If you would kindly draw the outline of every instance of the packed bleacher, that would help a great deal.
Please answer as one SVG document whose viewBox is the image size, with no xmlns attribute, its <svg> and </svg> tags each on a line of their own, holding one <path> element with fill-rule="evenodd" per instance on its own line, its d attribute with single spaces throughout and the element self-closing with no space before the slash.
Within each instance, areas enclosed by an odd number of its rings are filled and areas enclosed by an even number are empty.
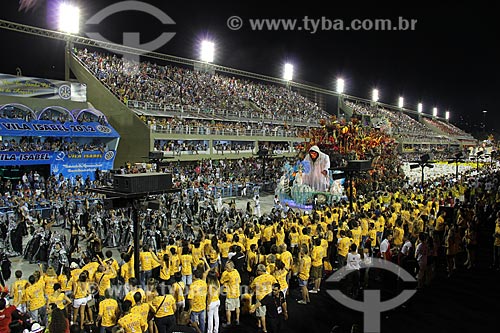
<svg viewBox="0 0 500 333">
<path fill-rule="evenodd" d="M 174 117 L 147 117 L 141 114 L 140 118 L 155 132 L 160 133 L 178 134 L 201 135 L 222 135 L 249 136 L 263 136 L 286 137 L 298 137 L 309 130 L 309 127 L 302 126 L 284 125 L 269 123 L 265 123 L 261 121 L 257 122 L 250 122 L 222 121 Z"/>
<path fill-rule="evenodd" d="M 105 143 L 96 138 L 89 142 L 84 143 L 70 138 L 59 138 L 51 137 L 41 138 L 27 137 L 21 138 L 17 137 L 9 140 L 0 140 L 0 151 L 23 152 L 54 151 L 56 152 L 61 151 L 68 153 L 74 152 L 76 153 L 80 153 L 84 151 L 99 151 L 103 152 L 107 151 L 107 147 Z"/>
<path fill-rule="evenodd" d="M 175 109 L 181 107 L 190 110 L 201 110 L 206 113 L 225 111 L 234 111 L 245 118 L 279 119 L 293 122 L 312 123 L 317 123 L 319 118 L 329 115 L 314 103 L 297 93 L 285 87 L 258 83 L 219 74 L 212 74 L 168 65 L 163 67 L 149 62 L 135 63 L 113 56 L 84 50 L 77 50 L 76 55 L 89 70 L 95 76 L 126 104 L 130 101 L 135 101 L 156 104 L 160 110 L 165 109 Z"/>
<path fill-rule="evenodd" d="M 399 140 L 408 141 L 414 140 L 416 142 L 439 142 L 443 140 L 443 137 L 424 124 L 402 112 L 392 111 L 380 106 L 372 106 L 365 103 L 347 100 L 345 103 L 348 107 L 352 109 L 355 115 L 369 116 L 371 120 L 371 126 L 386 131 Z"/>
<path fill-rule="evenodd" d="M 437 128 L 441 131 L 448 135 L 453 136 L 458 136 L 470 138 L 472 137 L 471 135 L 462 130 L 450 123 L 448 123 L 433 119 L 425 117 L 424 122 L 432 126 Z"/>
</svg>

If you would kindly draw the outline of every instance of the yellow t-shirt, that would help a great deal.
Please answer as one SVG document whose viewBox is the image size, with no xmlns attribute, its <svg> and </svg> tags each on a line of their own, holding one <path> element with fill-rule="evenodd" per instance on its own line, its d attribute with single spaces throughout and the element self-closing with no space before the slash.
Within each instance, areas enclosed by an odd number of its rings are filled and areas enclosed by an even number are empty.
<svg viewBox="0 0 500 333">
<path fill-rule="evenodd" d="M 194 281 L 189 288 L 188 299 L 191 300 L 191 307 L 192 311 L 197 312 L 202 311 L 206 309 L 207 285 L 205 281 L 200 279 Z"/>
<path fill-rule="evenodd" d="M 72 278 L 68 279 L 66 275 L 62 274 L 58 276 L 58 282 L 59 282 L 61 286 L 61 290 L 64 292 L 72 291 L 73 289 L 73 284 L 74 282 Z"/>
<path fill-rule="evenodd" d="M 500 246 L 500 224 L 497 223 L 495 227 L 495 235 L 494 246 Z M 496 236 L 497 235 L 499 236 Z"/>
<path fill-rule="evenodd" d="M 169 265 L 170 269 L 170 275 L 174 275 L 175 273 L 179 271 L 180 261 L 179 256 L 175 255 L 171 255 L 170 257 L 170 261 Z"/>
<path fill-rule="evenodd" d="M 353 228 L 351 231 L 354 242 L 358 248 L 360 248 L 359 247 L 361 240 L 361 233 L 362 235 L 361 227 L 357 227 L 359 228 Z"/>
<path fill-rule="evenodd" d="M 173 315 L 175 311 L 174 311 L 176 303 L 175 298 L 171 295 L 166 295 L 164 296 L 156 296 L 153 300 L 151 304 L 154 309 L 155 309 L 156 313 L 155 317 L 160 318 L 162 318 L 168 316 Z"/>
<path fill-rule="evenodd" d="M 140 252 L 140 256 L 139 257 L 141 266 L 141 270 L 145 271 L 149 271 L 153 269 L 153 258 L 151 253 L 149 252 Z"/>
<path fill-rule="evenodd" d="M 161 264 L 160 275 L 160 279 L 165 280 L 165 281 L 169 280 L 171 276 L 170 272 L 170 268 L 168 267 L 166 262 L 164 262 Z"/>
<path fill-rule="evenodd" d="M 131 278 L 135 277 L 134 264 L 134 262 L 132 258 L 129 262 L 123 264 L 121 268 L 121 275 L 125 282 L 128 282 L 130 278 Z"/>
<path fill-rule="evenodd" d="M 231 270 L 233 271 L 224 271 L 221 276 L 220 282 L 224 287 L 224 289 L 227 295 L 227 298 L 238 298 L 240 295 L 240 287 L 241 279 L 239 273 L 236 269 Z"/>
<path fill-rule="evenodd" d="M 102 319 L 101 322 L 101 326 L 108 327 L 116 326 L 117 320 L 118 304 L 116 300 L 109 298 L 104 300 L 99 303 L 99 317 L 100 315 Z"/>
<path fill-rule="evenodd" d="M 19 280 L 17 280 L 13 283 L 12 287 L 13 301 L 13 305 L 18 306 L 18 305 L 26 302 L 26 286 L 28 285 L 28 281 L 23 279 Z"/>
<path fill-rule="evenodd" d="M 100 264 L 97 262 L 91 262 L 82 267 L 82 271 L 83 270 L 89 271 L 88 272 L 89 281 L 94 281 L 95 276 L 95 272 L 96 272 Z"/>
<path fill-rule="evenodd" d="M 397 227 L 395 227 L 394 230 L 394 237 L 393 242 L 395 246 L 401 246 L 403 242 L 404 232 L 403 228 Z"/>
<path fill-rule="evenodd" d="M 257 300 L 259 301 L 261 300 L 268 294 L 272 291 L 272 285 L 277 282 L 276 278 L 268 273 L 265 273 L 258 276 L 252 281 L 251 285 L 251 289 L 255 290 Z"/>
<path fill-rule="evenodd" d="M 192 275 L 193 260 L 193 256 L 189 254 L 182 254 L 180 258 L 181 270 L 181 274 L 184 275 Z"/>
<path fill-rule="evenodd" d="M 321 246 L 315 246 L 312 251 L 311 253 L 311 257 L 312 263 L 311 261 L 312 266 L 319 267 L 317 266 L 322 266 L 323 262 L 322 263 L 323 255 L 323 247 Z"/>
<path fill-rule="evenodd" d="M 125 332 L 126 333 L 141 333 L 146 330 L 147 326 L 147 323 L 145 319 L 138 315 L 133 313 L 130 313 L 118 320 L 118 325 L 123 328 L 124 328 Z"/>
<path fill-rule="evenodd" d="M 232 243 L 226 242 L 221 242 L 219 245 L 219 249 L 221 253 L 221 257 L 224 258 L 228 258 L 229 248 L 230 250 L 231 244 Z"/>
<path fill-rule="evenodd" d="M 63 310 L 65 306 L 64 305 L 65 294 L 64 293 L 60 293 L 56 297 L 55 292 L 48 297 L 48 304 L 52 304 L 52 303 L 56 304 L 59 309 Z"/>
<path fill-rule="evenodd" d="M 193 259 L 193 263 L 196 265 L 201 261 L 203 256 L 204 256 L 203 250 L 200 244 L 200 247 L 196 248 L 197 247 L 193 247 L 191 253 Z"/>
<path fill-rule="evenodd" d="M 283 289 L 288 288 L 287 279 L 287 277 L 288 271 L 285 269 L 281 270 L 277 270 L 274 272 L 274 276 L 279 284 L 280 284 L 280 290 L 285 290 Z"/>
<path fill-rule="evenodd" d="M 141 299 L 144 301 L 146 300 L 146 296 L 144 291 L 142 288 L 138 288 L 135 290 L 129 291 L 125 297 L 124 300 L 128 300 L 131 301 L 133 307 L 136 303 L 134 299 L 134 295 L 136 292 L 140 292 L 142 297 Z"/>
<path fill-rule="evenodd" d="M 130 312 L 139 315 L 143 320 L 147 322 L 150 306 L 148 303 L 144 302 L 139 305 L 136 305 L 132 307 Z"/>
<path fill-rule="evenodd" d="M 207 305 L 208 305 L 213 302 L 215 302 L 219 300 L 220 287 L 210 284 L 209 286 L 207 283 L 207 290 L 208 294 L 207 301 Z"/>
<path fill-rule="evenodd" d="M 349 248 L 351 243 L 350 238 L 346 237 L 344 237 L 340 239 L 338 243 L 338 254 L 342 256 L 346 257 L 349 251 Z"/>
<path fill-rule="evenodd" d="M 262 236 L 263 243 L 271 240 L 273 233 L 273 226 L 266 226 L 263 231 Z"/>
<path fill-rule="evenodd" d="M 58 283 L 58 279 L 57 276 L 49 276 L 45 275 L 44 277 L 45 285 L 45 294 L 47 295 L 51 295 L 54 291 L 53 287 L 55 283 Z"/>
<path fill-rule="evenodd" d="M 288 251 L 284 251 L 286 252 L 281 253 L 281 260 L 284 264 L 286 269 L 289 271 L 293 263 L 293 259 L 292 254 Z"/>
<path fill-rule="evenodd" d="M 184 282 L 180 281 L 181 282 L 177 282 L 172 285 L 172 294 L 176 296 L 175 297 L 176 302 L 181 302 L 185 300 L 184 295 L 185 286 Z"/>
<path fill-rule="evenodd" d="M 306 255 L 302 257 L 302 263 L 300 267 L 299 268 L 298 278 L 301 280 L 306 281 L 309 279 L 310 270 L 311 266 L 311 257 L 310 257 L 307 255 Z"/>
<path fill-rule="evenodd" d="M 445 220 L 444 220 L 443 216 L 439 216 L 436 220 L 435 230 L 438 231 L 443 231 L 444 229 Z"/>
<path fill-rule="evenodd" d="M 289 233 L 290 243 L 293 245 L 298 245 L 299 241 L 299 233 L 297 232 L 293 233 Z"/>
<path fill-rule="evenodd" d="M 26 289 L 26 293 L 27 299 L 29 303 L 29 310 L 32 311 L 36 310 L 46 305 L 46 303 L 44 291 L 44 284 L 42 279 L 32 285 L 27 287 Z"/>
<path fill-rule="evenodd" d="M 110 273 L 105 273 L 97 272 L 95 275 L 95 283 L 98 284 L 98 291 L 100 296 L 104 296 L 107 289 L 111 288 L 111 284 L 110 280 L 116 277 L 116 274 Z"/>
</svg>

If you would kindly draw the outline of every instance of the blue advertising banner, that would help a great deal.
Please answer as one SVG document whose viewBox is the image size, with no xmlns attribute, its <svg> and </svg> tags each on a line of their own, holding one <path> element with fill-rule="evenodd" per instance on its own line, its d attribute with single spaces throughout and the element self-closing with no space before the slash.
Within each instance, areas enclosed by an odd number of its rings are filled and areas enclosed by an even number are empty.
<svg viewBox="0 0 500 333">
<path fill-rule="evenodd" d="M 85 84 L 72 82 L 38 78 L 30 77 L 25 77 L 6 74 L 0 74 L 0 95 L 5 95 L 9 96 L 37 98 L 70 100 L 80 102 L 87 102 L 87 92 Z"/>
<path fill-rule="evenodd" d="M 100 151 L 87 151 L 80 153 L 58 151 L 60 152 L 47 151 L 39 152 L 0 152 L 0 165 L 5 166 L 36 165 L 47 164 L 51 164 L 51 173 L 60 174 L 68 178 L 75 178 L 77 174 L 86 177 L 88 174 L 93 181 L 96 168 L 105 171 L 112 169 L 114 160 L 116 153 L 113 149 L 103 153 Z"/>
<path fill-rule="evenodd" d="M 109 125 L 103 125 L 97 122 L 87 123 L 70 122 L 62 123 L 57 123 L 47 120 L 42 120 L 26 122 L 26 121 L 19 119 L 4 119 L 0 119 L 0 136 L 24 136 L 61 137 L 99 137 L 118 138 L 119 134 Z"/>
</svg>

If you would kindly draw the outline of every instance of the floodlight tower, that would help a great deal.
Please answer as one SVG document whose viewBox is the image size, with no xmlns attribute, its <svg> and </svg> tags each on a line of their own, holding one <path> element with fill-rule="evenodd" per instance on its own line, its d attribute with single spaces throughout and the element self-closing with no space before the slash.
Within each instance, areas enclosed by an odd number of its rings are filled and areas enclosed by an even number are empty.
<svg viewBox="0 0 500 333">
<path fill-rule="evenodd" d="M 65 51 L 65 80 L 68 81 L 70 80 L 70 66 L 69 66 L 71 54 L 72 44 L 72 35 L 75 35 L 79 33 L 80 9 L 76 6 L 66 2 L 62 2 L 59 6 L 58 11 L 58 30 L 67 34 L 67 37 Z"/>
<path fill-rule="evenodd" d="M 398 107 L 401 109 L 405 108 L 404 107 L 404 99 L 403 97 L 399 97 L 398 103 Z"/>
<path fill-rule="evenodd" d="M 211 63 L 214 61 L 215 45 L 213 42 L 207 40 L 203 40 L 201 44 L 200 60 L 207 63 Z"/>
<path fill-rule="evenodd" d="M 337 116 L 339 119 L 340 115 L 340 105 L 342 102 L 342 96 L 345 90 L 345 83 L 344 79 L 340 78 L 338 78 L 336 84 L 336 91 L 338 95 L 338 99 Z"/>
</svg>

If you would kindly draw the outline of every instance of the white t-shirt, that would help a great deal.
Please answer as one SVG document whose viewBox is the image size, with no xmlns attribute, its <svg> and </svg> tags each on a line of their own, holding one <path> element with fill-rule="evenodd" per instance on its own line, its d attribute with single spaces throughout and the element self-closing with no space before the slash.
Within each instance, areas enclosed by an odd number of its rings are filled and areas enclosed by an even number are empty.
<svg viewBox="0 0 500 333">
<path fill-rule="evenodd" d="M 347 260 L 346 267 L 347 270 L 359 270 L 360 268 L 361 257 L 359 253 L 353 254 L 350 251 L 347 256 Z"/>
<path fill-rule="evenodd" d="M 419 264 L 427 264 L 427 260 L 428 250 L 427 246 L 425 243 L 421 243 L 417 245 L 415 252 L 415 256 Z"/>
<path fill-rule="evenodd" d="M 407 255 L 408 255 L 409 252 L 412 246 L 411 242 L 408 240 L 407 240 L 402 247 L 401 252 L 402 254 Z"/>
<path fill-rule="evenodd" d="M 387 252 L 387 251 L 389 247 L 389 241 L 386 239 L 384 239 L 380 245 L 380 253 L 382 254 L 386 252 Z"/>
</svg>

